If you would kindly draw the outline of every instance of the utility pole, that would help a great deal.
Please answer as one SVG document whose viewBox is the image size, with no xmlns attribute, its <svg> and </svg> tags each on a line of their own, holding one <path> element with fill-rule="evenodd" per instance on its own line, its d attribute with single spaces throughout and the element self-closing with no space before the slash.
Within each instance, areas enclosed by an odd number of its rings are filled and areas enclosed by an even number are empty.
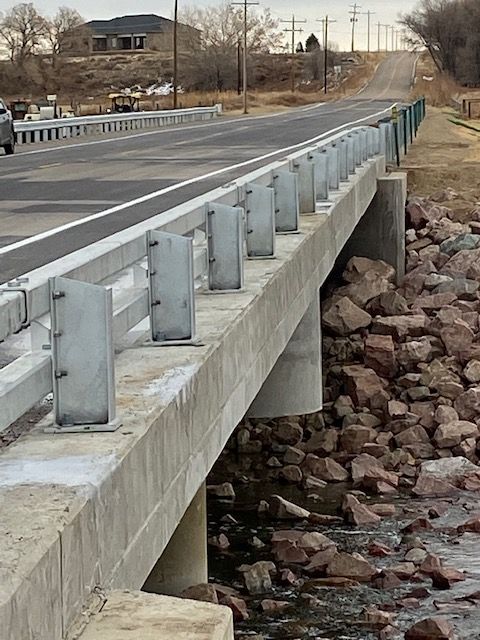
<svg viewBox="0 0 480 640">
<path fill-rule="evenodd" d="M 173 76 L 173 108 L 177 110 L 178 104 L 178 0 L 175 0 L 174 7 L 174 19 L 173 42 L 174 65 Z"/>
<path fill-rule="evenodd" d="M 355 2 L 352 6 L 351 4 L 352 10 L 349 12 L 352 17 L 351 16 L 350 20 L 352 24 L 352 37 L 351 50 L 353 54 L 355 51 L 355 26 L 358 21 L 358 20 L 357 16 L 359 12 L 357 11 L 362 7 Z"/>
<path fill-rule="evenodd" d="M 243 30 L 243 99 L 243 113 L 248 115 L 248 64 L 247 66 L 248 58 L 248 42 L 247 38 L 248 34 L 248 7 L 256 5 L 260 3 L 255 1 L 244 0 L 241 2 L 231 2 L 232 6 L 243 6 L 243 21 L 244 25 Z"/>
<path fill-rule="evenodd" d="M 370 52 L 370 48 L 371 28 L 371 16 L 375 14 L 376 13 L 369 10 L 368 11 L 361 14 L 362 15 L 366 15 L 367 17 L 367 52 L 369 53 Z"/>
<path fill-rule="evenodd" d="M 328 92 L 328 40 L 329 24 L 337 22 L 336 20 L 331 20 L 327 14 L 324 18 L 317 20 L 317 21 L 322 23 L 323 40 L 324 58 L 324 93 L 327 94 Z"/>
<path fill-rule="evenodd" d="M 306 20 L 300 20 L 296 18 L 293 13 L 291 20 L 282 20 L 279 22 L 291 24 L 291 29 L 284 29 L 284 33 L 291 33 L 292 38 L 291 42 L 291 46 L 292 64 L 291 71 L 292 93 L 296 92 L 295 91 L 295 34 L 303 32 L 303 28 L 297 29 L 296 26 L 298 24 L 303 24 L 307 22 Z"/>
<path fill-rule="evenodd" d="M 378 29 L 377 36 L 378 40 L 377 45 L 377 51 L 380 52 L 381 48 L 381 27 L 383 26 L 379 21 L 377 24 L 377 31 Z"/>
<path fill-rule="evenodd" d="M 385 33 L 386 49 L 385 49 L 388 53 L 388 34 L 390 26 L 391 25 L 384 25 L 385 29 Z"/>
<path fill-rule="evenodd" d="M 395 51 L 395 30 L 393 26 L 390 28 L 392 29 L 391 36 L 392 52 Z"/>
</svg>

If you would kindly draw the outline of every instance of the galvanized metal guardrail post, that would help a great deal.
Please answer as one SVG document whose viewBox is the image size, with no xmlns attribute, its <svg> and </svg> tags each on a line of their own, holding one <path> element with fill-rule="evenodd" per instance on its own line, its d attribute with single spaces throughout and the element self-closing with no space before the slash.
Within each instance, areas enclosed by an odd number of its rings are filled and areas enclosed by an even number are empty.
<svg viewBox="0 0 480 640">
<path fill-rule="evenodd" d="M 114 356 L 112 334 L 112 291 L 102 286 L 82 282 L 63 277 L 50 278 L 51 312 L 51 331 L 53 386 L 55 424 L 49 431 L 71 432 L 86 431 L 115 431 L 120 424 L 116 418 L 114 367 Z"/>
<path fill-rule="evenodd" d="M 275 231 L 280 234 L 297 233 L 299 229 L 299 216 L 300 212 L 299 191 L 298 174 L 290 171 L 281 170 L 277 170 L 272 172 L 272 185 L 274 193 L 275 221 Z"/>
<path fill-rule="evenodd" d="M 324 147 L 320 147 L 308 157 L 311 158 L 314 169 L 315 191 L 315 202 L 322 201 L 328 201 L 330 188 L 330 163 L 334 160 L 329 154 L 328 148 Z M 316 206 L 313 209 L 315 212 Z"/>
<path fill-rule="evenodd" d="M 316 210 L 317 190 L 317 185 L 313 153 L 309 153 L 307 158 L 292 161 L 292 168 L 297 174 L 298 178 L 299 200 L 300 214 L 305 213 L 312 213 Z"/>
<path fill-rule="evenodd" d="M 149 301 L 151 336 L 153 341 L 162 344 L 177 344 L 183 342 L 191 342 L 195 337 L 195 307 L 194 286 L 193 241 L 192 237 L 186 237 L 154 230 L 147 232 L 147 248 L 149 291 Z"/>
<path fill-rule="evenodd" d="M 273 188 L 249 183 L 245 186 L 246 241 L 247 253 L 248 258 L 273 258 L 275 254 L 275 194 Z"/>
<path fill-rule="evenodd" d="M 239 207 L 233 207 L 212 202 L 206 204 L 207 251 L 208 261 L 208 286 L 211 291 L 237 291 L 243 288 L 244 278 L 243 252 L 244 234 L 244 210 Z"/>
</svg>

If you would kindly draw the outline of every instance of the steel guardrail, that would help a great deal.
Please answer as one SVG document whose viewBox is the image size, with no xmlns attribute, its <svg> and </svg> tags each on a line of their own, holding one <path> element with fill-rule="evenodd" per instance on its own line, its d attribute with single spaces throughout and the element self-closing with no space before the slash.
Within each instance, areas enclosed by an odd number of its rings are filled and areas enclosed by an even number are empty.
<svg viewBox="0 0 480 640">
<path fill-rule="evenodd" d="M 145 111 L 119 114 L 115 113 L 110 114 L 34 121 L 14 121 L 17 144 L 29 144 L 82 136 L 97 135 L 108 133 L 158 127 L 189 122 L 197 122 L 206 120 L 216 117 L 221 111 L 221 104 L 210 107 L 201 107 L 185 109 L 153 111 Z"/>
<path fill-rule="evenodd" d="M 109 392 L 100 402 L 101 415 L 108 409 L 108 421 L 98 429 L 115 428 L 113 369 L 113 345 L 146 318 L 151 318 L 143 332 L 150 330 L 152 340 L 172 342 L 195 339 L 194 288 L 221 289 L 241 289 L 244 259 L 275 257 L 275 233 L 298 232 L 298 214 L 315 211 L 318 205 L 325 207 L 334 206 L 329 197 L 371 158 L 382 154 L 391 165 L 407 150 L 425 116 L 425 102 L 421 99 L 412 105 L 406 105 L 371 126 L 360 126 L 340 132 L 246 175 L 232 183 L 216 189 L 37 269 L 0 287 L 0 342 L 26 329 L 30 331 L 31 349 L 0 370 L 0 431 L 5 429 L 51 392 L 58 406 L 59 391 L 67 372 L 61 366 L 62 354 L 55 341 L 62 341 L 62 303 L 66 288 L 76 307 L 69 317 L 75 321 L 88 299 L 91 312 L 88 322 L 108 326 L 110 352 L 105 351 L 105 344 L 93 345 L 92 359 L 98 358 Z M 56 406 L 57 429 L 93 430 L 91 424 L 81 425 L 74 415 L 76 408 L 73 403 L 72 415 Z M 182 313 L 162 281 L 162 268 L 176 277 L 174 292 L 183 291 L 187 316 Z M 175 326 L 167 326 L 157 302 L 159 295 L 178 321 Z M 233 252 L 226 256 L 218 252 L 219 245 L 231 243 L 233 237 L 236 242 Z M 154 248 L 164 242 L 162 253 Z M 168 253 L 169 257 L 166 266 L 162 261 Z M 177 268 L 172 270 L 171 264 L 176 260 Z"/>
</svg>

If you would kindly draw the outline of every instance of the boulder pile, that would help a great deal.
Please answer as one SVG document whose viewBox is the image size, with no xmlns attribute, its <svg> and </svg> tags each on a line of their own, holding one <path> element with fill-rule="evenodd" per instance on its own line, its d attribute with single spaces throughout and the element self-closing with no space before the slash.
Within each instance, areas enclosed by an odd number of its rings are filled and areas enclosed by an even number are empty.
<svg viewBox="0 0 480 640">
<path fill-rule="evenodd" d="M 258 504 L 259 516 L 270 519 L 276 528 L 270 538 L 251 542 L 269 559 L 239 567 L 238 591 L 217 597 L 233 608 L 237 619 L 245 619 L 250 597 L 271 594 L 274 583 L 297 587 L 314 609 L 316 588 L 350 588 L 367 584 L 376 590 L 396 590 L 417 584 L 388 607 L 367 606 L 359 623 L 377 631 L 380 638 L 455 638 L 451 622 L 438 616 L 422 617 L 401 636 L 395 618 L 401 610 L 414 611 L 434 591 L 450 590 L 470 577 L 430 551 L 425 537 L 439 532 L 453 541 L 465 535 L 480 534 L 480 514 L 468 513 L 451 528 L 434 526 L 455 503 L 465 510 L 467 492 L 480 492 L 480 209 L 472 212 L 469 224 L 458 218 L 454 211 L 431 200 L 413 197 L 407 205 L 406 274 L 398 284 L 396 271 L 386 262 L 360 257 L 349 259 L 340 282 L 330 287 L 322 302 L 324 398 L 323 411 L 313 415 L 287 417 L 275 420 L 245 420 L 234 433 L 226 449 L 251 459 L 249 479 L 237 474 L 231 481 L 278 480 L 278 489 Z M 358 552 L 337 542 L 333 533 L 335 528 L 362 527 L 372 534 Z M 332 487 L 339 488 L 345 484 L 337 513 L 310 510 Z M 385 519 L 390 519 L 398 540 L 388 545 L 374 534 Z M 270 598 L 262 601 L 260 611 L 277 616 L 289 603 Z M 215 499 L 234 499 L 235 493 L 230 484 L 208 487 Z M 219 551 L 228 549 L 228 541 L 218 536 L 210 541 Z M 288 495 L 305 495 L 298 505 L 284 497 L 283 487 L 288 486 Z M 404 506 L 411 496 L 413 507 Z M 247 604 L 239 602 L 241 592 Z"/>
<path fill-rule="evenodd" d="M 452 210 L 421 198 L 412 198 L 407 207 L 407 273 L 397 287 L 395 269 L 385 262 L 356 256 L 349 261 L 343 274 L 344 283 L 332 290 L 322 305 L 324 372 L 324 411 L 311 417 L 290 417 L 273 422 L 249 421 L 236 434 L 238 450 L 248 453 L 263 450 L 272 453 L 267 463 L 282 481 L 294 483 L 353 481 L 357 488 L 381 495 L 396 494 L 399 488 L 409 489 L 415 496 L 441 497 L 450 495 L 458 489 L 480 488 L 479 448 L 480 432 L 480 236 L 479 232 L 480 210 L 473 217 L 472 225 L 458 222 Z M 425 467 L 422 463 L 431 460 L 449 460 L 445 465 Z M 356 518 L 350 509 L 349 518 Z"/>
</svg>

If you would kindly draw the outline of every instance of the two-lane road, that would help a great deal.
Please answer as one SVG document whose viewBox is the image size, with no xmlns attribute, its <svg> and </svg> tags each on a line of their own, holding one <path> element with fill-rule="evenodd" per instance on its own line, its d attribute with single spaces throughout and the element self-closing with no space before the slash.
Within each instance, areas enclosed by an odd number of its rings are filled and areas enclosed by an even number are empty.
<svg viewBox="0 0 480 640">
<path fill-rule="evenodd" d="M 396 100 L 406 97 L 410 88 L 415 59 L 412 54 L 404 53 L 390 56 L 380 66 L 371 84 L 353 99 L 305 107 L 271 115 L 233 118 L 224 117 L 211 122 L 119 135 L 20 148 L 16 156 L 0 157 L 0 282 L 6 281 L 230 181 L 267 162 L 281 157 L 291 150 L 308 144 L 321 135 L 368 119 L 386 109 Z"/>
</svg>

